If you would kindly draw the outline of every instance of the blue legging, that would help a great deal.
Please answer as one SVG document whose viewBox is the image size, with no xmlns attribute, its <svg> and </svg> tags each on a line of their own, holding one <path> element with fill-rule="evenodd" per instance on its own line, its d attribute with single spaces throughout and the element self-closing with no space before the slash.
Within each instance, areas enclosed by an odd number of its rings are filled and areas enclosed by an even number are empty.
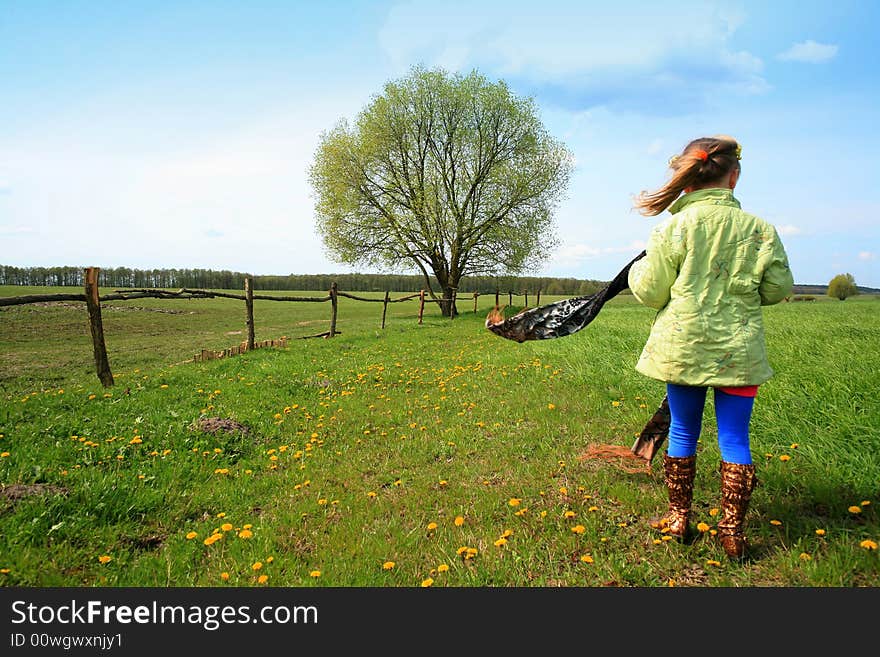
<svg viewBox="0 0 880 657">
<path fill-rule="evenodd" d="M 667 383 L 667 394 L 671 415 L 671 421 L 668 438 L 669 442 L 667 453 L 673 457 L 688 457 L 696 453 L 697 441 L 700 435 L 707 388 Z M 749 427 L 754 398 L 729 394 L 715 388 L 714 397 L 719 446 L 722 460 L 731 463 L 752 464 L 749 440 Z"/>
</svg>

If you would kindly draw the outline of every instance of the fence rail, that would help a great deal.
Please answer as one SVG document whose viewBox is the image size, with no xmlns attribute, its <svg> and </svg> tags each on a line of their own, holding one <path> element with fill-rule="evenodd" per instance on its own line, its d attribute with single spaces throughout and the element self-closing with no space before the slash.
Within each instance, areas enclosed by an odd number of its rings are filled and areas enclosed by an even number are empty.
<svg viewBox="0 0 880 657">
<path fill-rule="evenodd" d="M 220 351 L 203 350 L 192 359 L 198 361 L 239 354 L 249 350 L 269 346 L 287 346 L 287 336 L 277 340 L 255 341 L 255 332 L 253 300 L 288 302 L 331 302 L 331 312 L 330 327 L 328 331 L 303 338 L 326 337 L 331 338 L 340 333 L 337 326 L 338 297 L 345 297 L 357 301 L 383 303 L 381 329 L 385 328 L 388 304 L 419 299 L 418 323 L 422 325 L 425 303 L 447 304 L 454 310 L 458 291 L 453 290 L 452 298 L 426 298 L 426 290 L 392 299 L 389 292 L 385 292 L 384 298 L 368 298 L 337 290 L 336 282 L 332 283 L 328 295 L 321 297 L 264 295 L 253 293 L 253 276 L 246 276 L 244 283 L 244 294 L 185 288 L 175 291 L 151 288 L 142 288 L 127 290 L 115 290 L 112 294 L 100 295 L 98 288 L 98 267 L 85 268 L 84 293 L 64 293 L 0 297 L 0 307 L 62 301 L 79 301 L 85 303 L 88 311 L 97 376 L 105 388 L 115 384 L 106 351 L 101 312 L 101 303 L 111 301 L 123 301 L 146 298 L 170 299 L 227 298 L 246 302 L 247 340 L 239 345 Z M 521 295 L 508 292 L 509 304 L 513 305 L 513 296 L 523 296 L 528 307 L 528 291 Z M 473 312 L 477 313 L 478 292 L 473 292 Z M 500 291 L 495 291 L 495 306 L 499 305 Z M 536 305 L 540 305 L 540 291 L 538 291 Z"/>
</svg>

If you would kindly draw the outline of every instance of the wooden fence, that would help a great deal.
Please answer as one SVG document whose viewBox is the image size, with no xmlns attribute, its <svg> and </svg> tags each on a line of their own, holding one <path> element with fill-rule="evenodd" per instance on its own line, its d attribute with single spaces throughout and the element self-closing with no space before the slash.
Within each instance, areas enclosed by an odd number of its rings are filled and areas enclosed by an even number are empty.
<svg viewBox="0 0 880 657">
<path fill-rule="evenodd" d="M 365 302 L 383 303 L 381 329 L 385 328 L 388 304 L 419 298 L 418 323 L 422 325 L 425 303 L 450 303 L 454 309 L 457 298 L 455 290 L 451 299 L 427 299 L 425 289 L 393 300 L 387 290 L 383 299 L 361 297 L 338 290 L 336 282 L 332 283 L 328 295 L 323 297 L 272 296 L 253 293 L 253 276 L 245 277 L 243 295 L 205 290 L 183 288 L 175 292 L 161 289 L 147 289 L 116 290 L 113 294 L 99 296 L 98 283 L 98 267 L 85 268 L 84 294 L 69 293 L 28 295 L 0 298 L 0 306 L 6 306 L 57 301 L 84 301 L 87 307 L 97 375 L 104 388 L 115 384 L 106 351 L 101 312 L 101 302 L 143 298 L 176 299 L 211 298 L 219 297 L 243 300 L 246 306 L 247 340 L 236 346 L 221 351 L 203 350 L 194 356 L 195 361 L 209 360 L 239 354 L 262 347 L 287 346 L 287 336 L 277 340 L 255 341 L 253 302 L 259 300 L 305 302 L 331 302 L 330 330 L 304 338 L 322 337 L 331 338 L 340 333 L 337 327 L 338 298 L 343 297 Z M 528 307 L 528 292 L 521 295 L 508 292 L 509 304 L 512 305 L 514 296 L 523 296 Z M 473 313 L 477 312 L 478 292 L 473 292 Z M 499 305 L 500 293 L 495 291 L 495 306 Z M 540 305 L 540 291 L 538 291 L 536 305 Z"/>
</svg>

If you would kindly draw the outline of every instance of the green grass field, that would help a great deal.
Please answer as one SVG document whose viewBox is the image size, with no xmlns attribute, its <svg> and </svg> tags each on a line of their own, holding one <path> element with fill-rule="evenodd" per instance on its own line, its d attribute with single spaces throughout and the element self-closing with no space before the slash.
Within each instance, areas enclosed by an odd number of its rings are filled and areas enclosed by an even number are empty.
<svg viewBox="0 0 880 657">
<path fill-rule="evenodd" d="M 646 523 L 667 503 L 659 456 L 649 469 L 631 461 L 582 458 L 593 445 L 629 446 L 663 397 L 663 386 L 633 370 L 654 313 L 624 294 L 610 302 L 589 328 L 566 338 L 517 344 L 488 333 L 482 323 L 495 298 L 459 299 L 460 316 L 450 322 L 429 304 L 422 325 L 417 322 L 418 301 L 391 304 L 381 330 L 382 304 L 339 299 L 338 335 L 332 339 L 296 339 L 328 330 L 330 303 L 255 302 L 256 340 L 290 336 L 289 345 L 206 362 L 187 362 L 202 349 L 222 349 L 246 339 L 244 303 L 227 299 L 112 302 L 102 310 L 107 349 L 117 385 L 104 390 L 96 377 L 84 303 L 0 307 L 0 586 L 450 586 L 697 586 L 844 587 L 880 585 L 880 398 L 880 299 L 872 297 L 781 304 L 765 309 L 768 350 L 776 375 L 758 394 L 751 441 L 759 478 L 746 523 L 753 559 L 744 565 L 728 562 L 711 535 L 720 501 L 717 445 L 710 394 L 699 450 L 693 521 L 706 527 L 691 545 L 663 541 Z M 0 296 L 60 290 L 6 287 Z"/>
</svg>

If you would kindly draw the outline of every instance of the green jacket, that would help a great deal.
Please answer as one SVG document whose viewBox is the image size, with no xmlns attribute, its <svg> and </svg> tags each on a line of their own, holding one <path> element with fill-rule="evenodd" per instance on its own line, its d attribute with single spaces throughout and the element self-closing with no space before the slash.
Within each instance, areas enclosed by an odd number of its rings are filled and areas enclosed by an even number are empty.
<svg viewBox="0 0 880 657">
<path fill-rule="evenodd" d="M 640 303 L 658 310 L 636 368 L 642 374 L 665 382 L 698 386 L 742 386 L 762 384 L 774 375 L 766 355 L 761 306 L 776 304 L 792 292 L 793 280 L 786 253 L 774 227 L 769 223 L 744 211 L 730 189 L 708 188 L 683 195 L 669 207 L 672 216 L 659 223 L 651 232 L 645 256 L 633 264 L 628 275 L 629 288 Z"/>
</svg>

